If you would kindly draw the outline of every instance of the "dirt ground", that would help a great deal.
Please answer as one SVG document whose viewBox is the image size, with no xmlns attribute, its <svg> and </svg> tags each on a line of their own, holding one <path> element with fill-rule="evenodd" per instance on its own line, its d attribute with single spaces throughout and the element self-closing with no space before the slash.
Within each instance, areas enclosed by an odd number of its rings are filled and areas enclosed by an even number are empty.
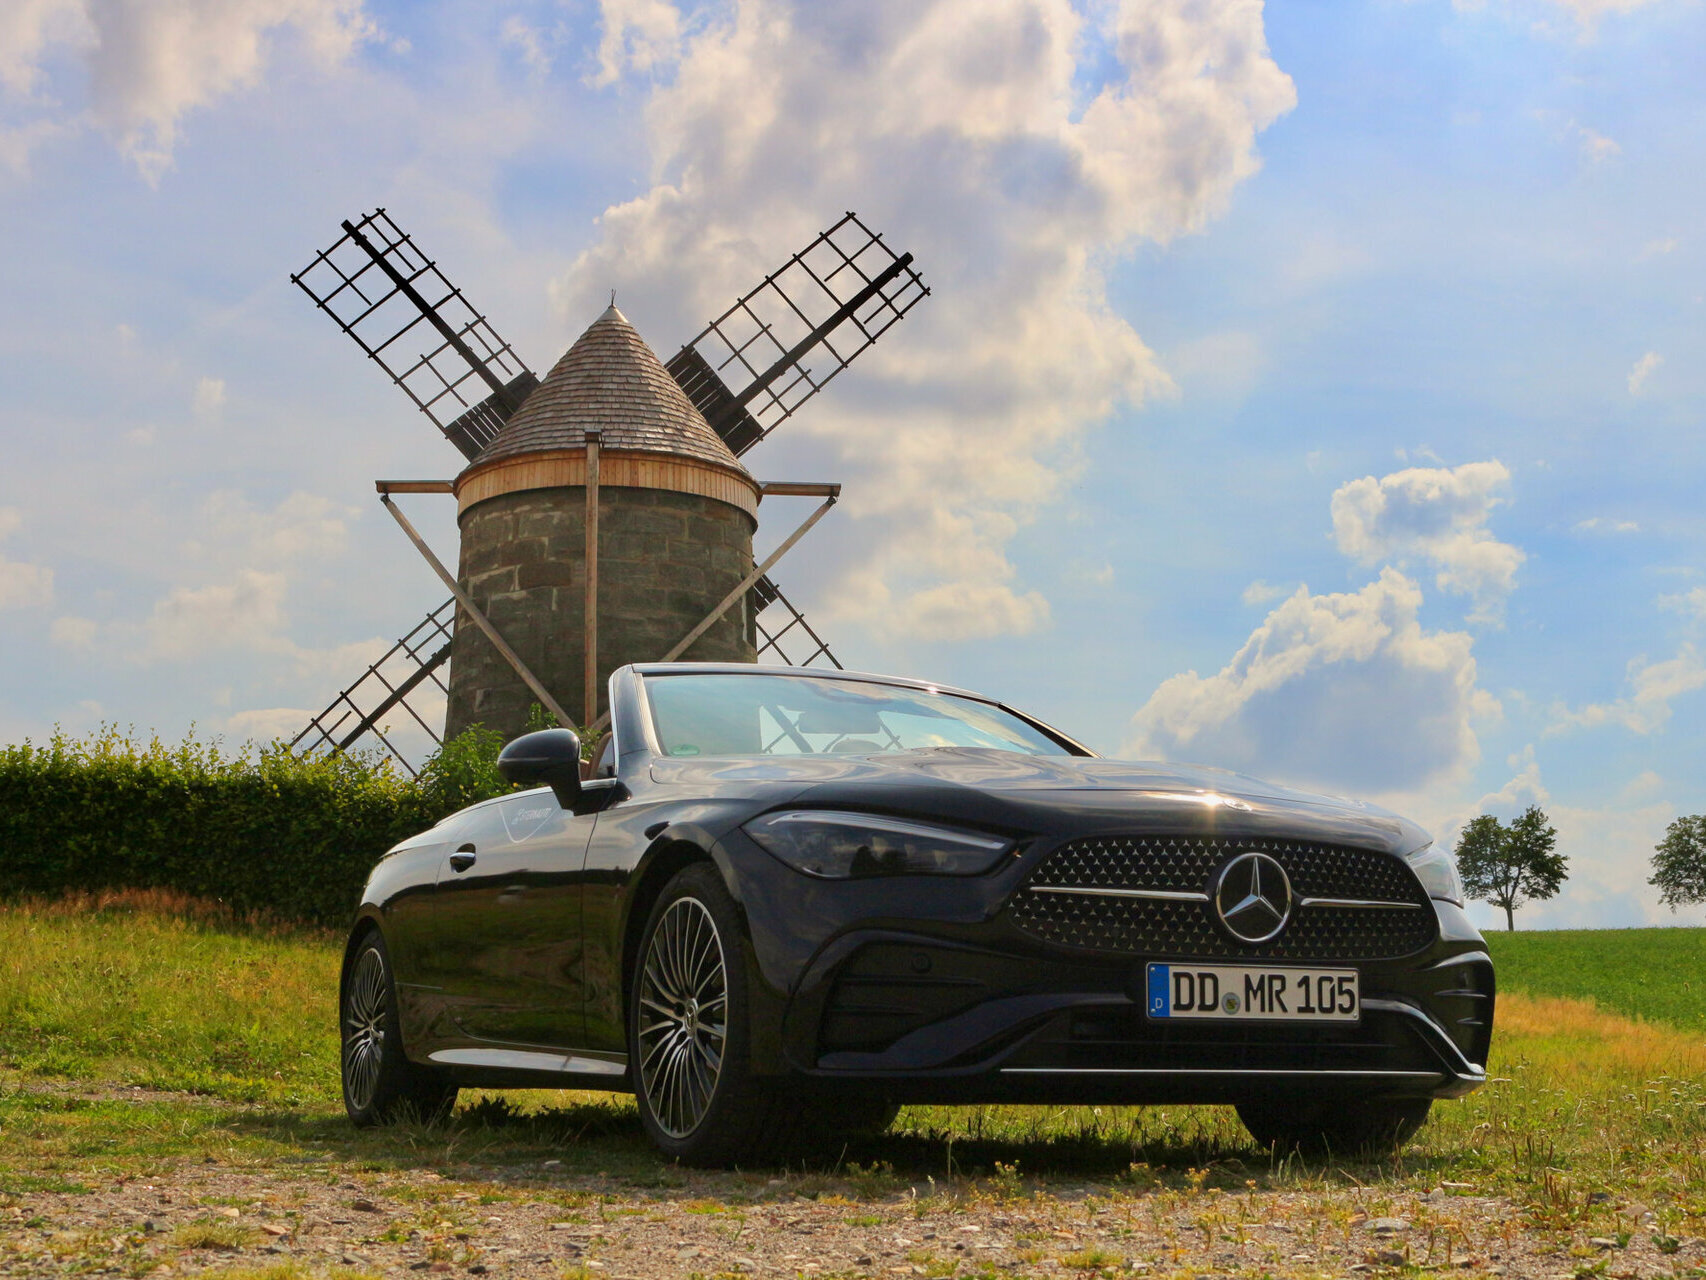
<svg viewBox="0 0 1706 1280">
<path fill-rule="evenodd" d="M 564 1174 L 553 1159 L 500 1166 L 377 1170 L 307 1153 L 261 1166 L 216 1162 L 164 1164 L 150 1175 L 88 1184 L 87 1191 L 24 1194 L 0 1209 L 0 1274 L 31 1277 L 63 1274 L 296 1276 L 445 1274 L 532 1277 L 789 1276 L 824 1277 L 1085 1275 L 1305 1276 L 1436 1271 L 1475 1276 L 1614 1278 L 1706 1274 L 1706 1240 L 1652 1237 L 1652 1216 L 1640 1205 L 1607 1206 L 1628 1229 L 1600 1237 L 1535 1230 L 1513 1204 L 1460 1183 L 1414 1193 L 1143 1187 L 1112 1181 L 1038 1188 L 1014 1177 L 957 1184 L 870 1187 L 851 1177 L 680 1172 L 662 1189 L 622 1187 L 616 1179 Z"/>
</svg>

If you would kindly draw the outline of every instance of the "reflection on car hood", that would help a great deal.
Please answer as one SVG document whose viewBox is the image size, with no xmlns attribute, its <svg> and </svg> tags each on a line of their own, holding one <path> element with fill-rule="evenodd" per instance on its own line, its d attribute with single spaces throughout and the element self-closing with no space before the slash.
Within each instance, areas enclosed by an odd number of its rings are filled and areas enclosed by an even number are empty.
<svg viewBox="0 0 1706 1280">
<path fill-rule="evenodd" d="M 653 779 L 666 784 L 691 787 L 697 780 L 709 785 L 739 781 L 793 781 L 803 783 L 933 781 L 1000 792 L 1083 791 L 1165 794 L 1201 799 L 1206 802 L 1251 800 L 1352 810 L 1373 815 L 1394 816 L 1374 806 L 1351 799 L 1314 794 L 1215 767 L 1156 762 L 1130 762 L 1081 757 L 1035 756 L 993 749 L 941 748 L 893 754 L 735 757 L 654 760 Z"/>
<path fill-rule="evenodd" d="M 1083 757 L 1034 756 L 994 749 L 941 748 L 894 754 L 653 759 L 651 781 L 683 797 L 742 797 L 765 807 L 791 805 L 880 811 L 1012 833 L 1053 833 L 1146 830 L 1313 839 L 1378 847 L 1400 855 L 1425 846 L 1428 834 L 1409 820 L 1359 801 L 1312 794 L 1221 769 L 1156 762 L 1122 762 Z"/>
</svg>

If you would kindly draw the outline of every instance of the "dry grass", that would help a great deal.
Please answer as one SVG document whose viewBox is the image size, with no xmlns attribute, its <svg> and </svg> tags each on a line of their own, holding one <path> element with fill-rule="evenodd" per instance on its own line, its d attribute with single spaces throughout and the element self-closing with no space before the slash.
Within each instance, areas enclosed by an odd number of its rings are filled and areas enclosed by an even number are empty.
<svg viewBox="0 0 1706 1280">
<path fill-rule="evenodd" d="M 70 893 L 49 898 L 27 897 L 7 902 L 2 910 L 51 919 L 73 919 L 117 915 L 168 918 L 199 926 L 278 937 L 335 939 L 334 931 L 279 919 L 258 911 L 239 912 L 219 901 L 164 888 L 123 887 Z"/>
<path fill-rule="evenodd" d="M 238 1251 L 255 1243 L 257 1233 L 253 1228 L 233 1222 L 210 1219 L 203 1219 L 177 1227 L 171 1234 L 168 1242 L 176 1248 L 192 1250 L 219 1250 Z"/>
<path fill-rule="evenodd" d="M 1616 1070 L 1645 1078 L 1660 1075 L 1706 1077 L 1706 1039 L 1661 1023 L 1634 1020 L 1609 1011 L 1590 999 L 1506 993 L 1498 1000 L 1496 1032 L 1500 1041 L 1515 1040 L 1548 1060 L 1571 1069 Z"/>
</svg>

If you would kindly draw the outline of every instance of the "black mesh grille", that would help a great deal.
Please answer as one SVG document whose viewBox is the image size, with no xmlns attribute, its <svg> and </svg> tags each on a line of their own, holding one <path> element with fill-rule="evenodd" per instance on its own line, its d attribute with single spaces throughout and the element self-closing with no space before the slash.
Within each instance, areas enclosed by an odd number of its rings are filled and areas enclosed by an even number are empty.
<svg viewBox="0 0 1706 1280">
<path fill-rule="evenodd" d="M 1264 957 L 1324 960 L 1369 960 L 1409 955 L 1432 942 L 1436 922 L 1418 880 L 1399 859 L 1380 852 L 1300 841 L 1161 835 L 1096 837 L 1068 843 L 1047 856 L 1010 902 L 1010 917 L 1019 929 L 1052 943 L 1104 952 L 1202 957 Z M 1269 853 L 1285 868 L 1297 898 L 1342 898 L 1417 905 L 1421 910 L 1379 909 L 1299 904 L 1281 937 L 1260 947 L 1233 942 L 1217 926 L 1208 902 L 1137 899 L 1036 891 L 1039 887 L 1137 889 L 1207 894 L 1220 867 L 1235 854 L 1251 850 Z"/>
</svg>

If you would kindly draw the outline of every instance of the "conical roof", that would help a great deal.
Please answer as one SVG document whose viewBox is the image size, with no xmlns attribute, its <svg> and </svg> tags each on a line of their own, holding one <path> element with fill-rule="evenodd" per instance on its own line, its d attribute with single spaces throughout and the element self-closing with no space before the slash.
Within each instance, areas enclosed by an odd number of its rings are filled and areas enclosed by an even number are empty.
<svg viewBox="0 0 1706 1280">
<path fill-rule="evenodd" d="M 584 448 L 587 429 L 601 430 L 603 450 L 628 450 L 679 456 L 745 472 L 737 458 L 706 421 L 623 314 L 612 304 L 572 345 L 504 427 L 470 465 L 470 471 L 497 459 L 548 451 Z"/>
</svg>

